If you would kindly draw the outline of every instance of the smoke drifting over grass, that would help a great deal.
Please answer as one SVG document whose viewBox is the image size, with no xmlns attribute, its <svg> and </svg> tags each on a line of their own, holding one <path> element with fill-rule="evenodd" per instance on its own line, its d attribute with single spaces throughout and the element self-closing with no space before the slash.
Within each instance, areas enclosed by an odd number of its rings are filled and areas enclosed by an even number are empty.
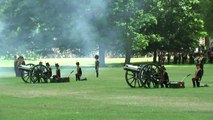
<svg viewBox="0 0 213 120">
<path fill-rule="evenodd" d="M 38 1 L 26 0 L 23 2 L 14 0 L 9 6 L 6 10 L 11 9 L 11 12 L 4 12 L 3 16 L 4 14 L 5 18 L 3 22 L 0 21 L 0 32 L 4 35 L 0 35 L 1 48 L 3 46 L 4 51 L 0 51 L 0 55 L 6 51 L 13 51 L 14 53 L 14 48 L 20 51 L 25 51 L 29 49 L 48 49 L 54 47 L 59 47 L 63 49 L 71 48 L 76 48 L 76 46 L 87 51 L 97 48 L 97 41 L 104 38 L 100 34 L 97 28 L 96 23 L 100 17 L 104 17 L 107 9 L 107 1 L 103 0 L 52 0 Z M 5 1 L 0 3 L 1 6 L 6 6 Z"/>
<path fill-rule="evenodd" d="M 101 26 L 102 22 L 107 22 L 103 18 L 105 17 L 108 7 L 107 3 L 110 1 L 102 0 L 23 0 L 25 1 L 17 0 L 12 0 L 7 3 L 11 2 L 10 4 L 6 4 L 6 0 L 0 0 L 0 48 L 0 56 L 3 55 L 11 54 L 12 56 L 16 54 L 21 55 L 25 54 L 26 51 L 31 50 L 34 52 L 37 51 L 60 47 L 62 49 L 71 49 L 78 48 L 82 51 L 87 51 L 87 55 L 93 50 L 98 48 L 98 43 L 96 42 L 104 38 L 100 34 L 100 28 L 97 28 L 97 24 L 102 27 L 101 29 L 106 29 Z M 0 77 L 5 76 L 2 74 L 9 75 L 6 71 L 13 71 L 12 66 L 8 69 L 0 67 Z M 106 34 L 110 34 L 113 32 L 108 30 Z M 9 76 L 13 76 L 13 74 Z M 13 62 L 10 63 L 13 64 Z"/>
</svg>

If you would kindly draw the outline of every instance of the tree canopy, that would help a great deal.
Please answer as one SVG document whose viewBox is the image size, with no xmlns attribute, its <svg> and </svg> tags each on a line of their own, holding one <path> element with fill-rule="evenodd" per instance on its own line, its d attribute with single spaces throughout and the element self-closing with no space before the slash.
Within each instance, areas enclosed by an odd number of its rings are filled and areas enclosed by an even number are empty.
<svg viewBox="0 0 213 120">
<path fill-rule="evenodd" d="M 2 43 L 0 47 L 4 49 L 0 51 L 1 54 L 5 54 L 5 50 L 8 52 L 15 53 L 15 51 L 24 51 L 28 50 L 35 51 L 47 51 L 53 48 L 59 48 L 60 51 L 71 50 L 73 54 L 80 55 L 87 55 L 98 50 L 101 55 L 100 58 L 104 61 L 105 52 L 107 51 L 113 54 L 120 55 L 125 55 L 126 58 L 125 63 L 129 63 L 130 59 L 133 55 L 144 51 L 149 52 L 153 52 L 157 50 L 164 50 L 171 51 L 183 49 L 188 49 L 197 45 L 200 38 L 204 38 L 207 34 L 212 36 L 212 27 L 211 23 L 212 19 L 211 15 L 213 2 L 210 0 L 133 0 L 68 0 L 38 0 L 34 1 L 30 0 L 0 0 L 0 42 Z"/>
<path fill-rule="evenodd" d="M 213 1 L 211 0 L 200 0 L 201 2 L 200 6 L 201 8 L 202 17 L 204 21 L 205 25 L 205 30 L 207 31 L 209 36 L 212 37 L 213 37 L 213 23 L 212 25 L 213 17 L 213 13 L 212 15 L 213 11 Z"/>
</svg>

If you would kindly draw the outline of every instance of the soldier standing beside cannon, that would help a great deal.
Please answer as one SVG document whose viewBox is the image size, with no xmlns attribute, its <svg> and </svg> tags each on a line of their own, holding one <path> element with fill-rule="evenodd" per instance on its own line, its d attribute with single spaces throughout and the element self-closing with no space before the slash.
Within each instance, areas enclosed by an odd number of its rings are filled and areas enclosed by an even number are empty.
<svg viewBox="0 0 213 120">
<path fill-rule="evenodd" d="M 17 65 L 18 61 L 18 56 L 16 54 L 14 57 L 14 68 L 16 78 L 18 75 L 18 69 Z"/>
<path fill-rule="evenodd" d="M 17 68 L 21 66 L 21 65 L 25 65 L 24 57 L 23 56 L 19 56 L 17 60 L 16 66 Z M 22 70 L 21 69 L 17 69 L 17 77 L 21 77 L 22 75 Z"/>
</svg>

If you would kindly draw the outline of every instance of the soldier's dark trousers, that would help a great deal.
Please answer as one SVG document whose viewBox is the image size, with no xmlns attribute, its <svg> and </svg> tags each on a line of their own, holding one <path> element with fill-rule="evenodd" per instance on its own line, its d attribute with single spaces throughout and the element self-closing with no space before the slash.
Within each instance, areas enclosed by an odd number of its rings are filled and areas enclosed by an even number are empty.
<svg viewBox="0 0 213 120">
<path fill-rule="evenodd" d="M 192 78 L 193 87 L 200 87 L 200 80 L 195 78 Z"/>
<path fill-rule="evenodd" d="M 99 73 L 96 69 L 96 77 L 98 78 L 99 77 Z"/>
<path fill-rule="evenodd" d="M 163 81 L 161 84 L 161 88 L 164 88 L 164 84 L 167 89 L 168 87 L 168 82 L 167 81 Z"/>
<path fill-rule="evenodd" d="M 80 75 L 76 74 L 76 81 L 80 80 Z"/>
</svg>

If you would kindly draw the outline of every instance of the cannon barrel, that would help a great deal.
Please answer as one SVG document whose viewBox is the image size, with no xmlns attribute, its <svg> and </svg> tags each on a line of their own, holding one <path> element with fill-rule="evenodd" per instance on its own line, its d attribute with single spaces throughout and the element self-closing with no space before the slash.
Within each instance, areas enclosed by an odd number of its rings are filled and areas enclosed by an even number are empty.
<svg viewBox="0 0 213 120">
<path fill-rule="evenodd" d="M 30 71 L 32 69 L 31 66 L 25 65 L 20 65 L 18 68 L 22 70 Z"/>
<path fill-rule="evenodd" d="M 138 66 L 127 64 L 124 66 L 124 70 L 126 70 L 138 72 L 140 71 L 140 67 Z"/>
</svg>

